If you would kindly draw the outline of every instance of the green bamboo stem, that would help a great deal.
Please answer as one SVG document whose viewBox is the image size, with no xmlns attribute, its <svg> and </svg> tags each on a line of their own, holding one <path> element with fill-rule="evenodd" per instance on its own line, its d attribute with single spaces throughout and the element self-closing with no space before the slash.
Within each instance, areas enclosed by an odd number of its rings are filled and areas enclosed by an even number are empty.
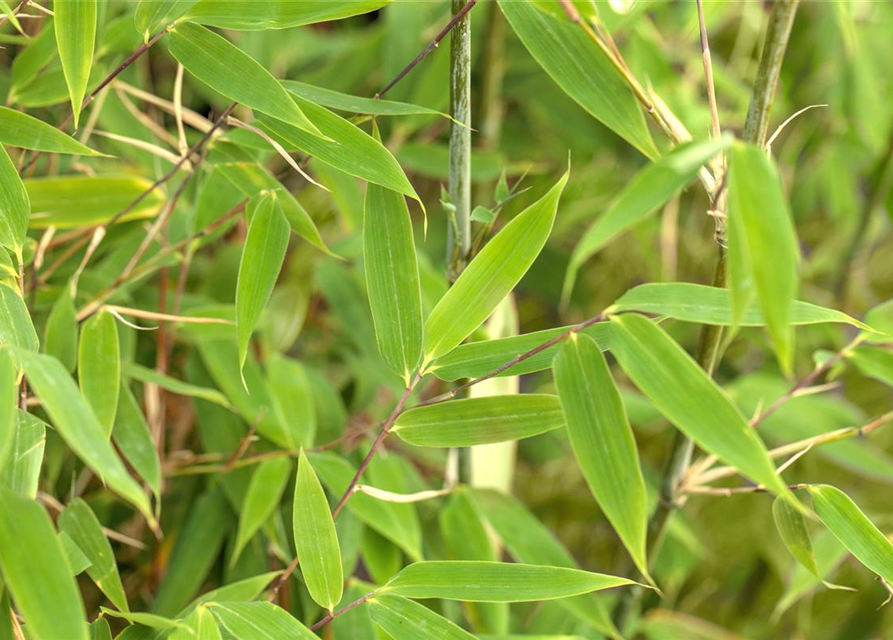
<svg viewBox="0 0 893 640">
<path fill-rule="evenodd" d="M 451 115 L 455 121 L 450 125 L 449 154 L 450 161 L 448 191 L 451 202 L 455 207 L 455 224 L 451 221 L 448 226 L 447 260 L 449 277 L 453 281 L 464 268 L 471 245 L 471 226 L 470 222 L 471 200 L 471 31 L 470 15 L 466 13 L 455 25 L 450 34 L 450 91 Z M 452 0 L 452 12 L 454 17 L 463 12 L 469 0 Z"/>
</svg>

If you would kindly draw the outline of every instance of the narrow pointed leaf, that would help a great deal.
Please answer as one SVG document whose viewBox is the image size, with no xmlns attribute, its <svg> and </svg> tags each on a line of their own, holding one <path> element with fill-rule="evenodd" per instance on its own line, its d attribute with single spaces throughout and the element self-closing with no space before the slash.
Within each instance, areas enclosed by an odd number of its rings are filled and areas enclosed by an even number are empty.
<svg viewBox="0 0 893 640">
<path fill-rule="evenodd" d="M 286 149 L 303 151 L 320 161 L 348 174 L 396 191 L 414 199 L 421 204 L 421 200 L 406 176 L 401 166 L 388 149 L 354 124 L 326 109 L 296 96 L 292 96 L 294 103 L 302 109 L 306 116 L 328 139 L 312 135 L 290 123 L 270 118 L 262 114 L 258 115 L 258 120 L 266 131 L 283 144 Z"/>
<path fill-rule="evenodd" d="M 677 192 L 694 179 L 701 167 L 718 153 L 730 146 L 731 137 L 682 145 L 640 171 L 630 180 L 605 211 L 585 232 L 573 250 L 564 283 L 563 299 L 569 298 L 579 268 L 614 238 L 646 218 L 667 202 Z"/>
<path fill-rule="evenodd" d="M 129 361 L 122 363 L 122 371 L 124 376 L 141 382 L 145 384 L 154 384 L 174 394 L 202 399 L 222 406 L 226 408 L 231 408 L 231 404 L 224 395 L 217 390 L 188 383 L 169 376 L 164 375 L 153 369 Z"/>
<path fill-rule="evenodd" d="M 162 484 L 161 465 L 156 447 L 145 418 L 129 386 L 125 384 L 120 392 L 113 434 L 114 442 L 126 460 L 148 485 L 155 496 L 157 502 L 160 498 Z"/>
<path fill-rule="evenodd" d="M 500 0 L 499 6 L 512 28 L 533 57 L 553 80 L 575 101 L 589 113 L 650 158 L 657 157 L 657 152 L 636 99 L 627 84 L 602 51 L 584 32 L 580 25 L 574 24 L 556 6 L 556 12 L 547 11 L 536 2 L 518 2 L 511 0 Z"/>
<path fill-rule="evenodd" d="M 52 308 L 46 323 L 46 331 L 44 343 L 45 352 L 54 357 L 63 364 L 68 372 L 74 372 L 77 363 L 78 353 L 78 327 L 73 297 L 67 284 L 59 294 Z"/>
<path fill-rule="evenodd" d="M 113 316 L 106 311 L 101 311 L 83 324 L 78 350 L 78 375 L 81 391 L 92 407 L 100 423 L 108 434 L 111 434 L 115 422 L 120 388 L 120 370 L 121 366 L 120 349 L 116 322 Z"/>
<path fill-rule="evenodd" d="M 641 573 L 649 577 L 646 554 L 648 508 L 645 487 L 635 439 L 621 398 L 604 357 L 596 342 L 587 336 L 573 334 L 559 350 L 553 366 L 556 385 L 567 422 L 568 433 L 576 459 L 597 502 L 620 537 Z"/>
<path fill-rule="evenodd" d="M 161 26 L 165 26 L 180 18 L 196 4 L 197 0 L 139 0 L 134 15 L 134 24 L 138 32 L 143 35 L 144 42 L 148 42 Z"/>
<path fill-rule="evenodd" d="M 510 441 L 534 436 L 565 426 L 565 419 L 558 396 L 543 394 L 524 394 L 463 399 L 411 409 L 399 416 L 392 429 L 403 441 L 416 446 L 435 447 L 461 447 Z"/>
<path fill-rule="evenodd" d="M 332 109 L 358 114 L 363 114 L 383 116 L 436 115 L 449 118 L 447 114 L 429 108 L 403 102 L 355 96 L 293 80 L 285 80 L 281 83 L 290 92 L 299 97 L 316 104 Z"/>
<path fill-rule="evenodd" d="M 786 547 L 793 557 L 804 567 L 818 578 L 821 578 L 817 565 L 816 560 L 804 515 L 790 506 L 788 502 L 777 497 L 773 503 L 773 517 L 778 531 Z"/>
<path fill-rule="evenodd" d="M 778 475 L 762 441 L 727 395 L 671 337 L 649 320 L 633 313 L 612 318 L 611 348 L 624 371 L 667 419 L 704 449 L 775 493 L 783 496 L 794 504 L 799 504 Z"/>
<path fill-rule="evenodd" d="M 319 131 L 274 77 L 261 65 L 223 37 L 202 26 L 184 21 L 171 31 L 169 44 L 171 53 L 193 76 L 224 96 L 245 106 L 288 123 L 315 136 L 320 135 Z"/>
<path fill-rule="evenodd" d="M 123 612 L 111 610 L 104 607 L 100 608 L 105 615 L 126 620 L 131 623 L 150 628 L 160 630 L 171 630 L 179 628 L 187 628 L 183 622 L 155 614 L 142 612 Z"/>
<path fill-rule="evenodd" d="M 330 611 L 341 601 L 343 586 L 343 577 L 340 547 L 329 505 L 324 492 L 313 468 L 302 450 L 299 460 L 294 499 L 294 511 L 293 520 L 295 543 L 303 577 L 312 598 L 322 607 Z"/>
<path fill-rule="evenodd" d="M 751 297 L 751 290 L 755 293 L 783 368 L 789 369 L 793 358 L 794 338 L 791 322 L 792 303 L 797 294 L 799 250 L 795 228 L 777 170 L 772 161 L 760 147 L 737 144 L 730 151 L 729 192 L 729 264 L 734 324 L 742 317 Z"/>
<path fill-rule="evenodd" d="M 242 0 L 201 0 L 188 14 L 188 19 L 202 24 L 236 30 L 256 30 L 281 29 L 341 19 L 372 12 L 391 3 L 394 0 L 327 0 L 323 2 L 287 0 L 265 0 L 261 3 L 247 3 Z"/>
<path fill-rule="evenodd" d="M 92 565 L 86 569 L 89 576 L 116 607 L 119 611 L 128 612 L 129 608 L 112 548 L 102 529 L 102 525 L 87 503 L 80 499 L 74 499 L 59 516 L 59 528 L 68 534 L 86 556 Z"/>
<path fill-rule="evenodd" d="M 455 624 L 425 606 L 408 599 L 393 595 L 377 595 L 367 602 L 372 620 L 394 640 L 474 640 L 476 638 Z"/>
<path fill-rule="evenodd" d="M 283 427 L 283 435 L 291 449 L 312 446 L 317 428 L 317 420 L 314 397 L 305 367 L 300 361 L 275 354 L 266 363 L 269 387 L 275 410 Z"/>
<path fill-rule="evenodd" d="M 6 150 L 0 144 L 0 244 L 8 249 L 16 255 L 20 255 L 28 227 L 31 210 L 29 196 L 16 168 Z"/>
<path fill-rule="evenodd" d="M 451 351 L 486 320 L 501 301 L 518 283 L 538 256 L 551 232 L 560 198 L 569 174 L 565 173 L 551 190 L 505 226 L 471 262 L 432 311 L 426 322 L 424 340 L 425 364 Z"/>
<path fill-rule="evenodd" d="M 11 346 L 35 352 L 39 349 L 39 340 L 30 317 L 26 304 L 20 294 L 11 287 L 0 285 L 0 346 Z"/>
<path fill-rule="evenodd" d="M 54 3 L 56 41 L 71 101 L 74 120 L 74 128 L 78 128 L 81 107 L 85 97 L 93 61 L 97 24 L 97 0 L 60 0 Z"/>
<path fill-rule="evenodd" d="M 5 583 L 14 598 L 17 608 L 24 618 L 31 636 L 36 640 L 88 640 L 88 632 L 83 602 L 74 577 L 69 574 L 68 565 L 50 519 L 44 509 L 35 501 L 18 495 L 5 488 L 0 488 L 0 561 Z M 47 607 L 47 594 L 52 594 L 52 607 Z"/>
<path fill-rule="evenodd" d="M 0 142 L 9 146 L 50 153 L 71 154 L 87 156 L 104 156 L 56 128 L 34 117 L 7 107 L 0 107 Z"/>
<path fill-rule="evenodd" d="M 19 387 L 18 372 L 9 351 L 5 349 L 0 352 L 0 471 L 4 468 L 14 448 L 17 432 L 18 392 Z"/>
<path fill-rule="evenodd" d="M 318 637 L 282 608 L 268 602 L 220 602 L 207 605 L 220 624 L 224 628 L 235 638 L 249 638 L 253 640 L 280 640 L 287 638 L 294 640 L 317 640 Z"/>
<path fill-rule="evenodd" d="M 15 353 L 23 365 L 29 384 L 40 399 L 57 431 L 71 448 L 110 488 L 136 507 L 151 523 L 155 523 L 147 497 L 140 486 L 129 474 L 111 444 L 106 433 L 72 379 L 58 360 L 49 356 L 32 353 L 18 349 Z"/>
<path fill-rule="evenodd" d="M 422 344 L 422 314 L 420 280 L 411 220 L 404 196 L 400 193 L 369 183 L 366 194 L 363 230 L 363 249 L 367 288 L 379 351 L 386 362 L 408 385 L 420 359 Z"/>
<path fill-rule="evenodd" d="M 634 287 L 615 301 L 617 311 L 638 311 L 669 317 L 686 322 L 719 325 L 765 326 L 766 321 L 758 305 L 753 301 L 746 307 L 742 315 L 737 319 L 733 317 L 732 295 L 728 289 L 689 283 L 648 283 Z M 795 325 L 806 325 L 828 323 L 848 324 L 861 329 L 869 329 L 868 325 L 838 310 L 796 300 L 792 302 L 790 322 Z"/>
<path fill-rule="evenodd" d="M 239 348 L 239 368 L 244 366 L 252 333 L 263 309 L 269 299 L 284 261 L 290 235 L 290 227 L 278 203 L 278 198 L 272 192 L 263 192 L 249 202 L 248 213 L 250 224 L 240 263 L 235 297 Z"/>
<path fill-rule="evenodd" d="M 814 485 L 809 487 L 816 513 L 825 525 L 838 540 L 864 565 L 889 583 L 893 583 L 893 543 L 871 522 L 854 501 L 837 488 L 829 485 Z"/>
<path fill-rule="evenodd" d="M 288 480 L 291 467 L 290 460 L 284 457 L 264 460 L 258 465 L 253 474 L 243 501 L 239 522 L 236 541 L 231 563 L 234 564 L 239 555 L 251 538 L 269 518 L 278 506 Z"/>
<path fill-rule="evenodd" d="M 526 602 L 564 598 L 614 587 L 635 584 L 632 580 L 568 568 L 510 563 L 471 561 L 440 561 L 414 563 L 405 568 L 388 582 L 379 592 L 417 599 L 437 598 L 454 600 L 480 602 Z"/>
</svg>

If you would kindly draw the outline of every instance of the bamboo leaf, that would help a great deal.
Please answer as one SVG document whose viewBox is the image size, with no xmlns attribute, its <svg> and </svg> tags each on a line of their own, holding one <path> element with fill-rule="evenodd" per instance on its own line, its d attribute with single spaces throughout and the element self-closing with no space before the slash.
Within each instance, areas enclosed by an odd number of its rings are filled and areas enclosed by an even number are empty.
<svg viewBox="0 0 893 640">
<path fill-rule="evenodd" d="M 32 415 L 19 410 L 14 424 L 15 436 L 5 464 L 0 465 L 0 485 L 10 489 L 16 493 L 33 499 L 36 498 L 41 466 L 43 461 L 46 438 L 46 426 L 44 422 Z"/>
<path fill-rule="evenodd" d="M 270 356 L 266 364 L 269 387 L 274 406 L 290 448 L 310 447 L 313 443 L 317 428 L 317 420 L 314 398 L 310 382 L 303 364 L 297 360 L 278 355 Z"/>
<path fill-rule="evenodd" d="M 731 136 L 720 139 L 681 145 L 637 173 L 614 199 L 605 212 L 588 228 L 574 248 L 566 273 L 563 290 L 563 300 L 569 299 L 579 268 L 614 238 L 648 217 L 694 179 L 701 167 L 713 157 L 730 146 L 732 141 Z"/>
<path fill-rule="evenodd" d="M 403 441 L 416 446 L 435 447 L 461 447 L 510 441 L 534 436 L 565 426 L 565 420 L 558 397 L 544 394 L 523 394 L 462 399 L 411 409 L 399 415 L 392 429 Z"/>
<path fill-rule="evenodd" d="M 170 640 L 222 640 L 221 632 L 213 615 L 207 606 L 201 606 L 197 607 L 184 621 L 185 628 L 177 628 L 169 637 Z"/>
<path fill-rule="evenodd" d="M 228 399 L 217 390 L 192 384 L 164 375 L 157 371 L 133 362 L 127 361 L 122 364 L 122 372 L 125 377 L 140 381 L 145 384 L 154 384 L 174 394 L 202 399 L 222 406 L 226 408 L 232 408 Z"/>
<path fill-rule="evenodd" d="M 241 0 L 201 0 L 187 15 L 187 19 L 206 25 L 235 30 L 260 30 L 288 28 L 341 19 L 372 12 L 391 3 L 394 0 L 328 0 L 324 3 L 314 2 L 299 2 L 292 0 L 266 0 L 262 3 L 246 3 Z"/>
<path fill-rule="evenodd" d="M 60 530 L 68 534 L 89 560 L 90 565 L 86 570 L 89 576 L 116 607 L 123 612 L 129 612 L 129 607 L 119 573 L 115 557 L 110 544 L 103 531 L 101 524 L 86 502 L 78 498 L 71 502 L 60 515 L 58 521 Z"/>
<path fill-rule="evenodd" d="M 249 638 L 253 640 L 281 640 L 285 638 L 297 640 L 314 640 L 318 637 L 282 608 L 267 602 L 220 602 L 207 605 L 220 624 L 235 638 Z"/>
<path fill-rule="evenodd" d="M 77 576 L 84 572 L 91 566 L 91 562 L 80 548 L 66 532 L 61 531 L 56 535 L 68 565 L 70 575 Z"/>
<path fill-rule="evenodd" d="M 384 594 L 375 596 L 367 602 L 373 620 L 381 629 L 395 640 L 475 640 L 473 636 L 455 624 L 424 606 L 411 600 L 397 596 Z"/>
<path fill-rule="evenodd" d="M 660 328 L 647 319 L 637 315 L 628 314 L 612 318 L 611 349 L 625 372 L 665 417 L 706 451 L 713 454 L 745 475 L 794 504 L 799 504 L 778 475 L 763 443 L 725 393 L 695 362 L 689 355 Z"/>
<path fill-rule="evenodd" d="M 16 168 L 6 150 L 0 144 L 0 243 L 20 258 L 28 227 L 31 208 L 28 194 Z"/>
<path fill-rule="evenodd" d="M 160 615 L 141 612 L 127 612 L 115 611 L 101 606 L 102 613 L 108 616 L 125 620 L 133 624 L 159 630 L 188 629 L 188 627 L 181 621 L 168 618 Z"/>
<path fill-rule="evenodd" d="M 0 471 L 8 464 L 7 460 L 14 448 L 17 434 L 18 389 L 19 385 L 18 372 L 9 350 L 3 349 L 0 353 Z"/>
<path fill-rule="evenodd" d="M 567 568 L 509 563 L 474 561 L 438 561 L 414 563 L 403 569 L 378 591 L 379 594 L 389 594 L 416 599 L 436 598 L 476 602 L 524 602 L 559 599 L 614 587 L 635 584 L 632 580 Z"/>
<path fill-rule="evenodd" d="M 777 169 L 761 148 L 737 143 L 730 152 L 729 193 L 729 268 L 734 326 L 738 323 L 749 303 L 753 290 L 757 298 L 783 369 L 790 370 L 794 348 L 794 336 L 791 324 L 791 306 L 797 293 L 799 252 L 796 233 Z"/>
<path fill-rule="evenodd" d="M 788 502 L 777 497 L 773 503 L 773 517 L 778 531 L 786 547 L 793 557 L 805 568 L 818 578 L 821 578 L 804 516 L 801 512 L 791 507 Z"/>
<path fill-rule="evenodd" d="M 512 28 L 533 57 L 553 80 L 575 101 L 589 113 L 650 158 L 658 155 L 637 102 L 631 90 L 598 46 L 590 40 L 580 27 L 566 18 L 547 11 L 536 2 L 515 2 L 511 0 L 500 0 L 499 6 Z"/>
<path fill-rule="evenodd" d="M 854 349 L 847 354 L 847 360 L 853 363 L 862 374 L 880 381 L 889 386 L 893 387 L 893 353 L 883 348 L 873 346 L 863 345 Z"/>
<path fill-rule="evenodd" d="M 134 13 L 134 24 L 138 32 L 143 35 L 144 42 L 148 42 L 158 29 L 164 25 L 169 24 L 183 16 L 196 4 L 197 0 L 139 0 Z"/>
<path fill-rule="evenodd" d="M 648 508 L 645 486 L 635 440 L 621 398 L 604 357 L 596 342 L 587 336 L 572 334 L 557 353 L 553 367 L 556 385 L 567 422 L 569 436 L 576 459 L 596 500 L 626 547 L 640 572 L 650 580 L 646 555 Z"/>
<path fill-rule="evenodd" d="M 169 44 L 171 53 L 193 76 L 214 90 L 232 100 L 252 109 L 288 123 L 314 136 L 322 135 L 280 84 L 265 68 L 223 37 L 202 26 L 188 22 L 179 23 L 171 32 Z"/>
<path fill-rule="evenodd" d="M 733 318 L 732 295 L 728 289 L 688 283 L 647 283 L 630 289 L 614 303 L 617 311 L 637 311 L 670 317 L 681 321 L 717 325 L 760 326 L 767 325 L 763 314 L 756 303 L 749 304 L 739 318 Z M 795 325 L 806 325 L 828 323 L 848 324 L 861 329 L 869 329 L 868 325 L 840 311 L 797 300 L 792 302 L 790 322 Z"/>
<path fill-rule="evenodd" d="M 45 352 L 60 361 L 69 373 L 74 371 L 77 363 L 78 353 L 78 326 L 71 288 L 66 284 L 58 296 L 47 319 L 44 346 Z"/>
<path fill-rule="evenodd" d="M 230 564 L 234 566 L 243 549 L 258 530 L 270 517 L 278 506 L 288 480 L 291 467 L 290 459 L 283 457 L 263 461 L 257 467 L 253 474 L 243 501 L 239 521 L 236 540 Z"/>
<path fill-rule="evenodd" d="M 36 640 L 89 640 L 83 603 L 74 577 L 69 574 L 68 565 L 50 519 L 44 509 L 33 500 L 20 496 L 5 488 L 0 489 L 0 559 L 5 583 L 14 598 L 18 610 L 25 619 L 31 636 Z M 52 594 L 52 607 L 47 607 L 47 594 Z"/>
<path fill-rule="evenodd" d="M 893 543 L 865 515 L 852 499 L 835 487 L 828 485 L 811 485 L 809 489 L 817 515 L 836 538 L 864 565 L 889 583 L 893 583 Z"/>
<path fill-rule="evenodd" d="M 422 345 L 422 312 L 419 273 L 410 215 L 403 195 L 399 193 L 370 183 L 366 192 L 363 229 L 363 251 L 368 294 L 379 351 L 392 370 L 402 377 L 408 386 L 419 362 Z"/>
<path fill-rule="evenodd" d="M 78 128 L 81 108 L 85 97 L 93 61 L 97 24 L 97 0 L 60 0 L 54 3 L 56 42 L 71 100 L 75 130 Z"/>
<path fill-rule="evenodd" d="M 160 460 L 146 420 L 129 386 L 124 384 L 118 398 L 118 405 L 113 434 L 114 442 L 126 460 L 145 481 L 155 496 L 156 501 L 160 500 L 162 481 Z"/>
<path fill-rule="evenodd" d="M 78 350 L 78 375 L 81 391 L 92 407 L 100 423 L 109 435 L 115 423 L 120 387 L 121 358 L 117 327 L 114 317 L 106 311 L 101 311 L 85 322 L 81 332 Z"/>
<path fill-rule="evenodd" d="M 248 203 L 247 213 L 251 221 L 240 263 L 235 297 L 239 351 L 239 361 L 240 369 L 244 367 L 253 330 L 278 278 L 287 250 L 290 233 L 290 227 L 274 193 L 262 192 Z"/>
<path fill-rule="evenodd" d="M 263 114 L 258 114 L 258 120 L 264 129 L 287 149 L 303 151 L 320 161 L 348 174 L 401 193 L 423 204 L 398 162 L 386 147 L 352 123 L 324 108 L 296 96 L 292 96 L 295 105 L 300 107 L 307 117 L 328 139 L 310 135 L 305 131 L 289 123 L 267 117 Z"/>
<path fill-rule="evenodd" d="M 343 587 L 343 578 L 340 547 L 331 512 L 325 494 L 313 468 L 302 450 L 300 455 L 295 489 L 293 519 L 295 543 L 302 573 L 308 590 L 314 601 L 330 612 L 341 601 Z"/>
<path fill-rule="evenodd" d="M 153 527 L 155 522 L 147 497 L 140 486 L 128 473 L 109 441 L 108 436 L 72 379 L 59 361 L 54 358 L 17 349 L 15 353 L 23 365 L 29 384 L 39 398 L 58 432 L 75 453 L 114 491 L 136 507 L 147 519 Z"/>
<path fill-rule="evenodd" d="M 431 361 L 450 352 L 483 323 L 501 301 L 518 283 L 538 256 L 550 234 L 557 210 L 559 199 L 570 174 L 566 173 L 549 192 L 506 225 L 471 262 L 429 315 L 425 326 L 423 371 Z"/>
<path fill-rule="evenodd" d="M 0 142 L 9 146 L 50 153 L 70 154 L 102 157 L 106 155 L 88 147 L 56 128 L 34 117 L 7 107 L 0 107 Z"/>
<path fill-rule="evenodd" d="M 35 352 L 39 350 L 39 340 L 26 305 L 20 294 L 11 287 L 0 285 L 0 346 L 11 346 Z"/>
<path fill-rule="evenodd" d="M 293 80 L 285 80 L 281 83 L 289 92 L 305 100 L 327 108 L 351 113 L 384 116 L 434 115 L 450 119 L 448 115 L 433 109 L 403 102 L 355 96 Z"/>
<path fill-rule="evenodd" d="M 97 176 L 67 176 L 29 179 L 24 182 L 30 200 L 31 228 L 43 229 L 52 226 L 62 229 L 90 226 L 106 222 L 151 188 L 153 183 L 148 179 L 132 176 L 106 175 Z M 161 189 L 154 189 L 120 221 L 125 221 L 153 217 L 161 209 L 164 199 Z M 78 202 L 79 207 L 72 207 L 71 202 Z"/>
</svg>

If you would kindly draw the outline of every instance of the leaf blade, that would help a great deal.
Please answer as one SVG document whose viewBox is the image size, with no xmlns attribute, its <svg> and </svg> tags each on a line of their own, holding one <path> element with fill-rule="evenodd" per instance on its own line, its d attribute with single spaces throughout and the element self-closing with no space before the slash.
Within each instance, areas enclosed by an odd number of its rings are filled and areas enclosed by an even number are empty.
<svg viewBox="0 0 893 640">
<path fill-rule="evenodd" d="M 61 0 L 54 4 L 55 16 L 55 31 L 57 46 L 70 96 L 75 129 L 78 128 L 80 112 L 85 96 L 93 60 L 97 22 L 97 0 Z"/>
</svg>

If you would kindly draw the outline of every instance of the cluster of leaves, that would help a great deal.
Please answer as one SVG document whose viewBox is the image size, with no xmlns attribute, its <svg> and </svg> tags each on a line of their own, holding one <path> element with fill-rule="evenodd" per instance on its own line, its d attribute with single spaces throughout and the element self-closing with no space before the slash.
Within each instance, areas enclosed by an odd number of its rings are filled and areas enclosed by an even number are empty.
<svg viewBox="0 0 893 640">
<path fill-rule="evenodd" d="M 784 55 L 796 0 L 776 0 L 770 14 L 750 3 L 631 3 L 511 1 L 471 2 L 235 0 L 23 1 L 14 8 L 1 0 L 5 65 L 0 77 L 0 318 L 0 639 L 69 640 L 348 638 L 401 640 L 495 638 L 731 638 L 722 627 L 755 637 L 878 638 L 887 616 L 874 610 L 893 583 L 893 542 L 881 530 L 893 459 L 885 450 L 893 375 L 893 305 L 889 283 L 889 220 L 875 215 L 888 201 L 893 149 L 877 142 L 892 125 L 882 105 L 893 86 L 871 59 L 893 21 L 890 7 L 844 2 L 803 8 Z M 721 134 L 719 124 L 768 119 L 778 74 L 783 78 L 775 110 L 788 114 L 805 101 L 834 96 L 827 127 L 792 122 L 777 136 Z M 463 169 L 474 184 L 471 248 L 455 270 L 458 209 L 440 187 Z M 474 21 L 471 70 L 426 43 L 450 18 Z M 451 83 L 470 71 L 476 90 L 471 124 L 448 115 Z M 483 120 L 469 166 L 443 140 Z M 806 633 L 813 595 L 830 605 L 813 614 L 826 630 Z M 813 66 L 828 70 L 819 83 L 789 83 Z M 821 39 L 840 42 L 847 56 L 833 58 Z M 765 577 L 767 564 L 785 579 L 784 591 Z M 712 287 L 707 282 L 718 243 L 720 257 Z M 820 178 L 800 176 L 801 157 Z M 852 90 L 831 96 L 840 77 Z"/>
</svg>

